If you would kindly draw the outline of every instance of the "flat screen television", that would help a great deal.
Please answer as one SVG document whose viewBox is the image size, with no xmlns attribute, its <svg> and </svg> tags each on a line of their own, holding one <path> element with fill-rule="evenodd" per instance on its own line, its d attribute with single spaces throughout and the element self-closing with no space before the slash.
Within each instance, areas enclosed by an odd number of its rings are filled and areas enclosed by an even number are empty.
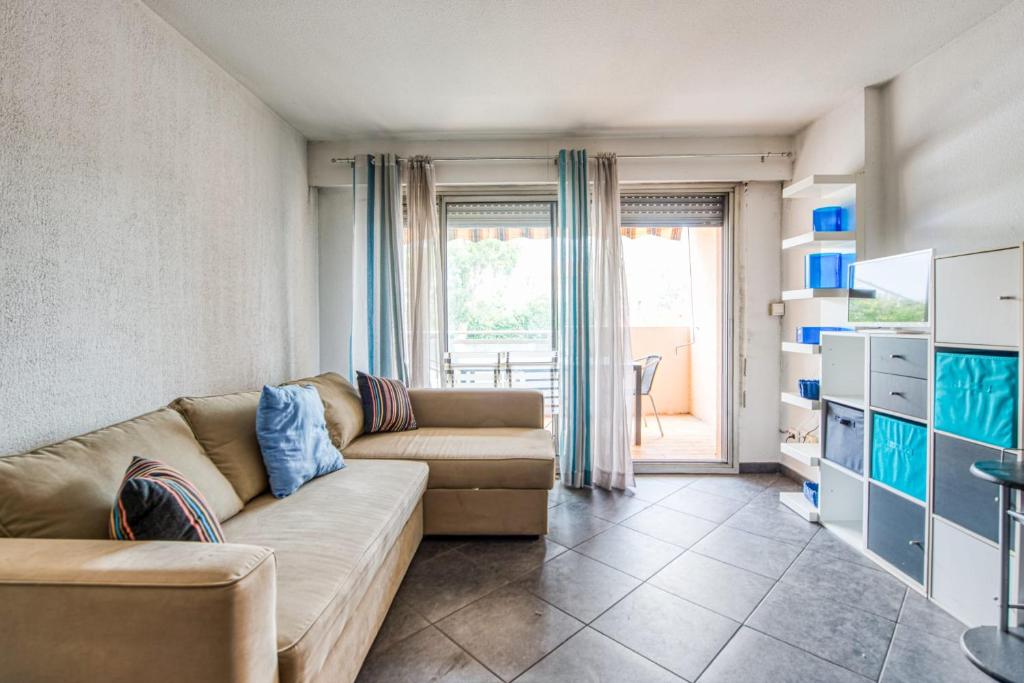
<svg viewBox="0 0 1024 683">
<path fill-rule="evenodd" d="M 851 288 L 848 301 L 848 322 L 855 327 L 918 328 L 929 327 L 929 296 L 932 268 L 932 250 L 924 250 L 894 256 L 858 262 L 852 265 L 850 276 Z"/>
</svg>

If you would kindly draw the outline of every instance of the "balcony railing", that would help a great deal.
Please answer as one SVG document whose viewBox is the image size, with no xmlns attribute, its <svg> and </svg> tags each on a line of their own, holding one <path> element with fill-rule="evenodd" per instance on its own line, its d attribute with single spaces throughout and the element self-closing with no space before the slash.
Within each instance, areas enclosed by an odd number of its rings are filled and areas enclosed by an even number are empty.
<svg viewBox="0 0 1024 683">
<path fill-rule="evenodd" d="M 472 350 L 453 350 L 444 355 L 444 375 L 446 387 L 492 387 L 527 388 L 540 391 L 544 395 L 546 416 L 557 415 L 558 403 L 558 366 L 556 353 L 550 349 L 550 333 L 546 331 L 546 342 L 540 337 L 525 340 L 521 337 L 502 340 L 497 339 L 487 333 L 467 332 L 466 346 L 472 345 Z M 534 349 L 533 346 L 546 343 L 547 349 Z M 483 346 L 476 346 L 477 340 L 484 340 Z"/>
</svg>

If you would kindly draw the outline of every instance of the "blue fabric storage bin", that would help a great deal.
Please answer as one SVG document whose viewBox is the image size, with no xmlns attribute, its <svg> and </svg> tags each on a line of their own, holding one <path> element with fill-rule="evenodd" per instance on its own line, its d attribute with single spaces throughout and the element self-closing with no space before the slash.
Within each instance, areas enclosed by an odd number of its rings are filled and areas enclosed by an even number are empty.
<svg viewBox="0 0 1024 683">
<path fill-rule="evenodd" d="M 842 218 L 842 207 L 838 206 L 828 206 L 813 210 L 812 218 L 814 231 L 835 232 L 844 230 Z"/>
<path fill-rule="evenodd" d="M 845 327 L 813 326 L 801 326 L 796 328 L 796 342 L 808 344 L 821 344 L 820 337 L 822 332 L 853 331 L 853 328 Z"/>
<path fill-rule="evenodd" d="M 1018 384 L 1018 359 L 1016 355 L 1006 355 L 948 352 L 937 352 L 935 360 L 935 390 L 934 423 L 937 430 L 1003 448 L 1014 448 L 1017 444 Z"/>
<path fill-rule="evenodd" d="M 863 411 L 830 401 L 824 403 L 823 442 L 822 454 L 824 458 L 838 464 L 859 474 L 864 474 L 864 460 L 865 428 Z"/>
<path fill-rule="evenodd" d="M 927 429 L 922 425 L 874 412 L 872 423 L 871 478 L 922 501 L 926 500 L 927 446 Z"/>
</svg>

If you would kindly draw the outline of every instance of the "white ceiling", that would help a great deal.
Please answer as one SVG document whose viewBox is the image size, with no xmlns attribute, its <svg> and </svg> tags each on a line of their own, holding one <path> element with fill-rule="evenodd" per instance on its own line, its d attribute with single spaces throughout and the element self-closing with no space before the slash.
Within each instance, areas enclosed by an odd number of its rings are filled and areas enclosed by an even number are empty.
<svg viewBox="0 0 1024 683">
<path fill-rule="evenodd" d="M 154 10 L 311 139 L 378 137 L 465 137 L 564 134 L 613 135 L 735 135 L 792 133 L 864 86 L 887 80 L 1005 5 L 1009 0 L 186 0 L 144 0 Z"/>
</svg>

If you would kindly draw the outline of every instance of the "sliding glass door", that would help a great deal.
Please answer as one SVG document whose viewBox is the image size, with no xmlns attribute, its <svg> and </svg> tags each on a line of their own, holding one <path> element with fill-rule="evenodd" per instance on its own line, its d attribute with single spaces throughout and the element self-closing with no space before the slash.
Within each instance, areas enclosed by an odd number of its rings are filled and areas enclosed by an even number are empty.
<svg viewBox="0 0 1024 683">
<path fill-rule="evenodd" d="M 634 428 L 633 458 L 637 470 L 680 471 L 725 464 L 723 409 L 723 346 L 724 250 L 727 195 L 716 193 L 631 192 L 622 196 L 622 238 L 630 308 L 631 343 L 640 390 L 636 406 L 640 416 Z"/>
<path fill-rule="evenodd" d="M 630 307 L 631 345 L 639 391 L 634 403 L 641 419 L 633 421 L 633 460 L 638 471 L 679 471 L 712 470 L 728 465 L 728 413 L 731 348 L 728 332 L 731 270 L 730 192 L 657 191 L 623 191 L 621 233 Z M 558 410 L 557 364 L 554 332 L 553 229 L 557 206 L 552 196 L 466 197 L 443 195 L 440 210 L 445 233 L 446 341 L 444 376 L 446 386 L 528 387 L 544 391 L 549 422 Z"/>
</svg>

